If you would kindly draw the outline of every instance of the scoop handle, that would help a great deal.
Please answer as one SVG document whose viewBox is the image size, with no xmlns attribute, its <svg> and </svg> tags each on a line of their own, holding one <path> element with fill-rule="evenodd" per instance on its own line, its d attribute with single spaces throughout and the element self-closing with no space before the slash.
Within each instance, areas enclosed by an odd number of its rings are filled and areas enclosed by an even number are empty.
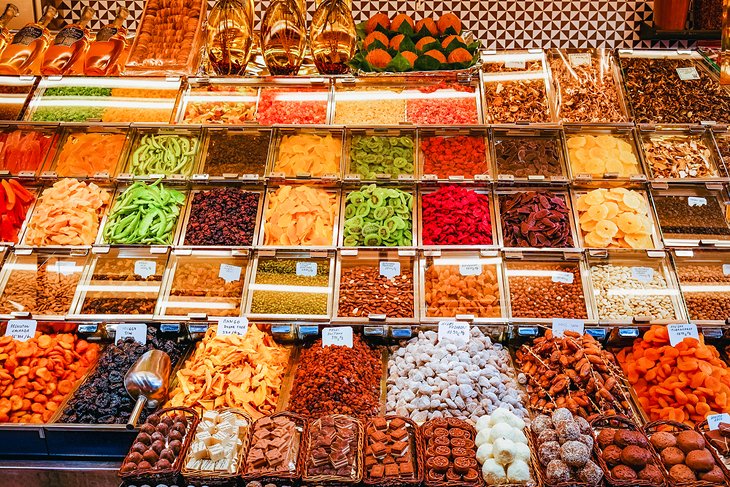
<svg viewBox="0 0 730 487">
<path fill-rule="evenodd" d="M 126 425 L 126 429 L 130 430 L 134 429 L 139 419 L 147 401 L 147 399 L 144 395 L 140 395 L 137 400 Z"/>
</svg>

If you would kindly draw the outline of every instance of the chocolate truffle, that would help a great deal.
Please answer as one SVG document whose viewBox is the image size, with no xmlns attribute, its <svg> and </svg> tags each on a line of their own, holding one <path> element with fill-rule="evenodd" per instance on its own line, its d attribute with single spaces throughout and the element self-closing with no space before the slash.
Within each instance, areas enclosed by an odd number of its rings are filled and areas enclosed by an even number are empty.
<svg viewBox="0 0 730 487">
<path fill-rule="evenodd" d="M 568 441 L 561 446 L 561 458 L 568 466 L 576 468 L 583 467 L 590 458 L 590 449 L 583 443 L 576 441 Z"/>
<path fill-rule="evenodd" d="M 603 476 L 603 473 L 600 467 L 593 462 L 589 460 L 583 468 L 579 472 L 579 477 L 582 481 L 587 483 L 591 485 L 597 485 L 600 481 Z"/>
<path fill-rule="evenodd" d="M 555 484 L 563 482 L 567 482 L 571 480 L 571 470 L 565 463 L 560 460 L 553 460 L 548 464 L 546 472 L 547 480 L 550 484 Z"/>
<path fill-rule="evenodd" d="M 618 480 L 629 480 L 637 478 L 637 474 L 632 468 L 625 465 L 617 465 L 611 469 L 611 476 Z"/>
<path fill-rule="evenodd" d="M 699 474 L 699 479 L 706 481 L 715 483 L 722 484 L 726 482 L 724 475 L 720 467 L 715 464 L 712 469 L 709 471 Z"/>
<path fill-rule="evenodd" d="M 597 436 L 597 440 L 598 446 L 602 449 L 604 449 L 610 445 L 614 443 L 615 429 L 608 428 L 600 431 Z"/>
<path fill-rule="evenodd" d="M 538 450 L 538 456 L 540 463 L 544 465 L 548 465 L 552 461 L 560 458 L 561 449 L 560 444 L 556 441 L 543 443 Z"/>
<path fill-rule="evenodd" d="M 696 450 L 700 450 L 705 448 L 705 442 L 702 436 L 698 432 L 691 430 L 687 430 L 680 432 L 677 436 L 677 445 L 685 454 L 691 451 Z"/>
<path fill-rule="evenodd" d="M 685 457 L 684 453 L 680 449 L 676 447 L 668 447 L 661 451 L 660 455 L 663 462 L 667 467 L 671 467 L 671 466 L 684 463 Z"/>
<path fill-rule="evenodd" d="M 664 478 L 660 469 L 654 465 L 650 464 L 645 466 L 645 468 L 640 471 L 637 478 L 644 480 L 657 484 L 661 484 L 664 483 Z"/>
<path fill-rule="evenodd" d="M 706 472 L 712 470 L 715 465 L 714 458 L 708 449 L 702 449 L 700 450 L 694 450 L 687 453 L 685 461 L 686 465 L 696 472 Z"/>
<path fill-rule="evenodd" d="M 689 482 L 693 482 L 696 480 L 696 476 L 690 468 L 683 464 L 678 464 L 673 466 L 669 470 L 669 475 L 674 481 L 678 483 Z"/>
<path fill-rule="evenodd" d="M 548 442 L 553 442 L 551 441 L 558 442 L 558 435 L 555 430 L 549 429 L 545 429 L 537 436 L 538 445 Z"/>
<path fill-rule="evenodd" d="M 621 447 L 625 447 L 629 445 L 635 445 L 639 446 L 644 447 L 648 446 L 645 439 L 642 434 L 636 431 L 624 430 L 618 430 L 615 435 L 615 443 Z"/>
<path fill-rule="evenodd" d="M 628 445 L 622 450 L 621 457 L 622 464 L 628 465 L 638 470 L 643 469 L 651 459 L 651 453 L 646 449 L 636 445 Z"/>
<path fill-rule="evenodd" d="M 616 445 L 612 444 L 603 449 L 601 456 L 608 466 L 612 467 L 621 463 L 621 457 L 622 449 Z"/>
<path fill-rule="evenodd" d="M 658 450 L 662 450 L 665 448 L 672 447 L 676 446 L 677 441 L 675 436 L 671 433 L 667 432 L 657 432 L 652 435 L 650 440 L 653 446 Z"/>
</svg>

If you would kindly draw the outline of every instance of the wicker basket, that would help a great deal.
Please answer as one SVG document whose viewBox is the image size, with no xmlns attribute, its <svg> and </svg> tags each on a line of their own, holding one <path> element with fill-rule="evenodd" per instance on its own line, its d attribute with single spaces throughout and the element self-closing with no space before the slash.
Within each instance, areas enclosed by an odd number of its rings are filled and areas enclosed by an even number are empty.
<svg viewBox="0 0 730 487">
<path fill-rule="evenodd" d="M 308 470 L 310 453 L 309 449 L 312 444 L 312 437 L 308 438 L 307 456 L 305 457 L 303 479 L 304 484 L 330 486 L 359 484 L 363 476 L 363 460 L 364 430 L 362 424 L 356 417 L 336 414 L 327 416 L 334 419 L 345 419 L 350 421 L 355 425 L 357 438 L 356 439 L 357 446 L 354 458 L 355 463 L 354 467 L 355 471 L 355 475 L 346 477 L 335 475 L 309 475 Z M 321 418 L 310 423 L 309 430 L 309 436 L 312 432 L 312 426 L 321 420 Z"/>
<path fill-rule="evenodd" d="M 282 412 L 269 416 L 271 419 L 284 415 L 299 425 L 300 431 L 299 449 L 297 453 L 297 457 L 294 470 L 285 472 L 249 472 L 250 469 L 246 459 L 244 460 L 243 475 L 240 476 L 244 483 L 255 480 L 264 484 L 273 484 L 277 486 L 290 485 L 297 482 L 302 478 L 307 449 L 308 435 L 308 423 L 305 418 L 296 414 L 288 412 Z M 253 434 L 256 428 L 255 422 L 251 432 Z"/>
<path fill-rule="evenodd" d="M 651 463 L 661 471 L 663 476 L 663 481 L 660 483 L 654 483 L 647 480 L 639 479 L 626 480 L 614 478 L 611 474 L 611 470 L 602 457 L 602 451 L 597 441 L 594 441 L 594 453 L 598 463 L 604 473 L 605 477 L 609 484 L 620 487 L 629 487 L 633 486 L 642 487 L 662 487 L 667 485 L 668 479 L 667 474 L 657 453 L 641 429 L 625 416 L 614 415 L 612 416 L 603 416 L 595 419 L 590 423 L 596 434 L 605 429 L 620 429 L 640 433 L 644 438 L 648 446 L 647 449 L 652 453 Z"/>
<path fill-rule="evenodd" d="M 586 482 L 582 482 L 578 480 L 569 482 L 551 483 L 547 481 L 547 474 L 545 468 L 539 460 L 539 458 L 535 458 L 533 465 L 538 481 L 538 485 L 550 487 L 594 487 L 604 485 L 604 481 L 603 477 L 597 484 L 591 484 Z M 536 456 L 539 446 L 537 439 L 537 437 L 532 430 L 532 428 L 528 427 L 528 440 L 531 444 L 532 453 Z"/>
<path fill-rule="evenodd" d="M 188 449 L 182 469 L 181 473 L 187 485 L 192 485 L 198 487 L 204 486 L 213 487 L 232 487 L 236 485 L 236 479 L 242 474 L 244 460 L 248 451 L 252 432 L 252 419 L 245 411 L 235 408 L 225 408 L 218 412 L 222 412 L 228 411 L 231 412 L 248 422 L 249 427 L 247 433 L 242 439 L 242 443 L 239 450 L 236 463 L 236 468 L 234 473 L 219 471 L 207 471 L 195 469 L 190 469 L 186 467 L 191 455 L 190 449 Z M 195 440 L 193 436 L 191 443 Z"/>
<path fill-rule="evenodd" d="M 181 412 L 186 415 L 188 422 L 188 427 L 179 453 L 171 467 L 163 470 L 159 469 L 153 469 L 142 471 L 137 470 L 123 473 L 121 471 L 117 474 L 125 484 L 137 484 L 141 483 L 150 484 L 172 484 L 177 483 L 188 448 L 198 424 L 199 419 L 197 414 L 193 409 L 184 407 L 174 407 L 161 410 L 154 414 L 161 417 L 169 415 L 174 415 Z M 122 466 L 128 462 L 129 452 L 122 463 Z"/>
<path fill-rule="evenodd" d="M 411 438 L 411 447 L 414 448 L 414 478 L 409 480 L 400 478 L 382 479 L 375 480 L 368 478 L 367 473 L 363 473 L 363 484 L 367 486 L 380 487 L 394 487 L 398 486 L 409 487 L 414 487 L 418 486 L 423 482 L 424 472 L 424 456 L 423 443 L 420 438 L 420 431 L 414 421 L 406 417 L 394 415 L 386 415 L 385 419 L 389 421 L 397 418 L 403 420 L 406 424 L 406 428 L 409 432 L 409 438 Z M 367 432 L 372 424 L 371 419 L 366 426 L 365 431 L 365 435 L 367 438 Z M 367 440 L 364 445 L 367 447 Z"/>
<path fill-rule="evenodd" d="M 648 438 L 654 433 L 658 431 L 666 431 L 675 434 L 687 430 L 693 430 L 693 428 L 685 424 L 674 421 L 666 420 L 657 420 L 646 424 L 643 429 L 644 432 Z M 691 482 L 686 482 L 678 483 L 673 480 L 667 472 L 666 476 L 668 480 L 668 484 L 673 487 L 714 487 L 719 484 L 701 480 Z M 714 458 L 716 463 L 721 469 L 727 480 L 724 485 L 728 485 L 730 481 L 728 478 L 728 472 L 722 461 L 717 454 L 714 448 L 708 448 Z"/>
<path fill-rule="evenodd" d="M 726 477 L 730 477 L 730 472 L 727 468 L 727 463 L 726 465 L 725 460 L 730 462 L 730 455 L 725 456 L 713 446 L 711 445 L 710 441 L 707 436 L 707 434 L 709 431 L 709 427 L 707 421 L 703 421 L 695 426 L 695 429 L 702 434 L 706 441 L 708 445 L 713 447 L 711 449 L 715 451 L 720 459 L 725 461 L 723 461 L 721 467 Z"/>
<path fill-rule="evenodd" d="M 426 432 L 429 428 L 442 427 L 446 426 L 457 427 L 465 430 L 470 433 L 469 439 L 474 440 L 476 436 L 476 431 L 472 425 L 462 420 L 455 418 L 437 418 L 426 422 L 419 428 L 420 432 L 420 440 L 422 444 L 421 448 L 424 453 L 423 460 L 424 481 L 423 485 L 427 487 L 472 487 L 484 485 L 481 474 L 479 470 L 476 482 L 456 481 L 450 481 L 446 480 L 440 481 L 428 480 L 425 465 L 428 460 L 425 454 L 428 440 Z"/>
</svg>

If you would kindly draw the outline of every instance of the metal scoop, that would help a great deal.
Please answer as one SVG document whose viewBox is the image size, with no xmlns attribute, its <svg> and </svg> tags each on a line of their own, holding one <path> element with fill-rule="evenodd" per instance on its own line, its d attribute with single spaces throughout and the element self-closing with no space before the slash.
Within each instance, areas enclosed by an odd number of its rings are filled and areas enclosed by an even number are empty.
<svg viewBox="0 0 730 487">
<path fill-rule="evenodd" d="M 127 429 L 134 428 L 145 406 L 152 408 L 156 407 L 167 398 L 171 362 L 168 354 L 159 350 L 150 350 L 142 355 L 128 371 L 124 378 L 124 383 L 127 393 L 137 401 L 126 425 Z"/>
</svg>

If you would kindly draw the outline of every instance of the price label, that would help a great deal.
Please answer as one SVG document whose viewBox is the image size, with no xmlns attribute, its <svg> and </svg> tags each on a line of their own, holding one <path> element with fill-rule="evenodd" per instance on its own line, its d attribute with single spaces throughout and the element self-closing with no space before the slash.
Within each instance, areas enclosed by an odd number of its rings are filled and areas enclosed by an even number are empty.
<svg viewBox="0 0 730 487">
<path fill-rule="evenodd" d="M 552 282 L 558 283 L 562 283 L 571 284 L 574 282 L 574 274 L 570 272 L 556 272 L 552 274 Z"/>
<path fill-rule="evenodd" d="M 309 277 L 313 277 L 317 275 L 317 263 L 313 262 L 297 262 L 296 267 L 296 275 L 301 276 Z"/>
<path fill-rule="evenodd" d="M 229 335 L 235 335 L 246 336 L 248 329 L 248 319 L 245 317 L 227 317 L 219 320 L 216 335 L 224 336 Z"/>
<path fill-rule="evenodd" d="M 333 345 L 340 346 L 345 346 L 351 348 L 353 347 L 353 331 L 352 327 L 330 327 L 322 330 L 322 346 L 324 347 Z"/>
<path fill-rule="evenodd" d="M 155 274 L 156 274 L 156 263 L 157 262 L 153 261 L 140 260 L 135 262 L 134 269 L 135 274 L 145 279 Z"/>
<path fill-rule="evenodd" d="M 10 336 L 15 340 L 24 342 L 34 337 L 37 326 L 37 320 L 8 320 L 5 336 Z"/>
<path fill-rule="evenodd" d="M 505 61 L 504 66 L 507 69 L 525 69 L 526 67 L 526 62 L 523 60 L 515 60 L 511 61 Z"/>
<path fill-rule="evenodd" d="M 632 278 L 639 281 L 643 283 L 647 283 L 651 282 L 653 278 L 654 272 L 653 268 L 647 267 L 631 267 Z"/>
<path fill-rule="evenodd" d="M 724 276 L 725 275 L 730 275 L 730 264 L 724 264 L 722 266 Z"/>
<path fill-rule="evenodd" d="M 700 77 L 695 67 L 681 67 L 675 69 L 681 81 L 694 80 L 699 80 Z"/>
<path fill-rule="evenodd" d="M 56 263 L 55 270 L 60 274 L 65 276 L 73 274 L 75 272 L 76 266 L 75 262 L 71 261 L 67 261 L 57 260 Z"/>
<path fill-rule="evenodd" d="M 564 336 L 565 331 L 571 331 L 577 333 L 582 336 L 584 332 L 584 321 L 575 319 L 563 319 L 555 318 L 552 322 L 552 331 L 554 336 L 559 338 Z"/>
<path fill-rule="evenodd" d="M 390 279 L 400 275 L 401 268 L 400 267 L 400 262 L 396 261 L 381 261 L 379 265 L 380 267 L 380 275 Z"/>
<path fill-rule="evenodd" d="M 482 271 L 481 264 L 479 263 L 461 263 L 459 266 L 459 271 L 462 276 L 473 276 L 480 275 Z"/>
<path fill-rule="evenodd" d="M 456 321 L 440 321 L 438 324 L 438 337 L 439 341 L 447 339 L 453 341 L 459 341 L 465 343 L 470 339 L 470 328 L 468 322 Z"/>
<path fill-rule="evenodd" d="M 730 424 L 730 414 L 726 413 L 722 413 L 720 414 L 716 414 L 708 415 L 706 418 L 708 425 L 709 431 L 718 430 L 720 423 L 726 423 Z"/>
<path fill-rule="evenodd" d="M 703 206 L 707 205 L 707 199 L 703 197 L 688 197 L 688 205 L 691 207 Z"/>
<path fill-rule="evenodd" d="M 142 345 L 146 344 L 147 325 L 140 323 L 132 324 L 128 323 L 123 324 L 118 324 L 116 328 L 115 343 L 130 337 Z"/>
<path fill-rule="evenodd" d="M 667 324 L 667 329 L 671 346 L 675 346 L 683 341 L 684 338 L 692 338 L 699 339 L 698 330 L 695 324 Z"/>
<path fill-rule="evenodd" d="M 569 60 L 571 65 L 575 67 L 585 65 L 591 65 L 591 57 L 590 53 L 573 53 L 569 55 Z"/>
<path fill-rule="evenodd" d="M 242 269 L 240 266 L 236 266 L 227 264 L 221 264 L 219 271 L 219 277 L 227 283 L 241 280 L 240 279 Z"/>
</svg>

